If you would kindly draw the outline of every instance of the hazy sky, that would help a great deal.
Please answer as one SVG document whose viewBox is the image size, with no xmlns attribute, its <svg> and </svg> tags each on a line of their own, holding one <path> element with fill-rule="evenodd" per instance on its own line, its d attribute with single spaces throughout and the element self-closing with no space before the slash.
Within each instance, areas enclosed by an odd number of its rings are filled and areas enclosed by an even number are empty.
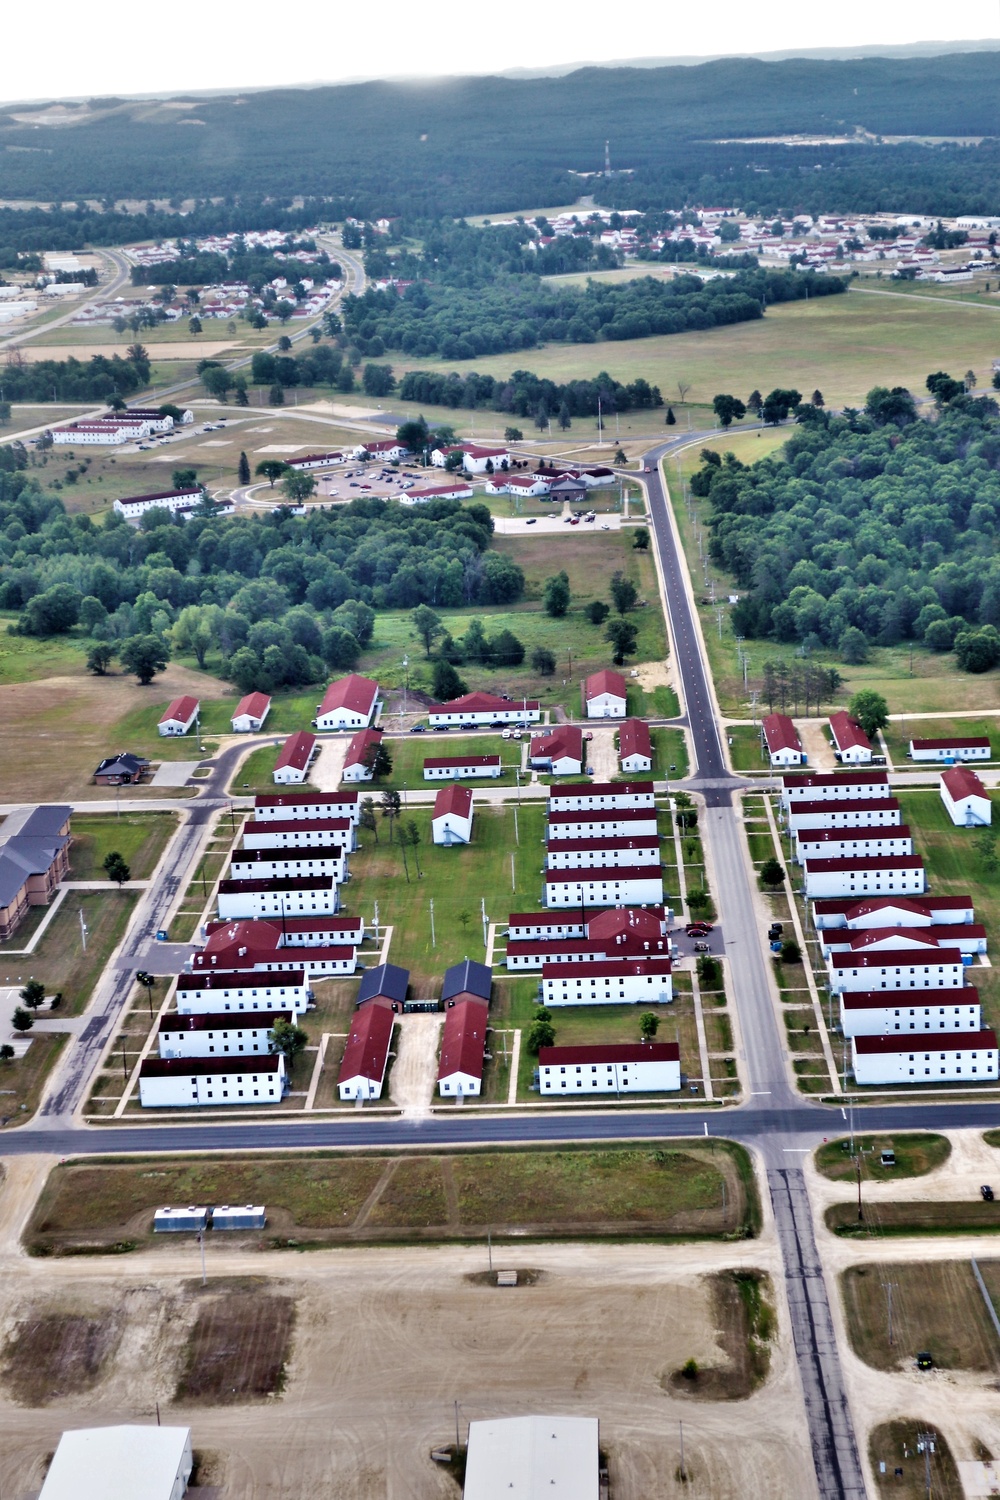
<svg viewBox="0 0 1000 1500">
<path fill-rule="evenodd" d="M 94 95 L 274 86 L 373 77 L 458 75 L 637 57 L 668 57 L 764 51 L 1000 38 L 1000 0 L 964 0 L 961 5 L 942 6 L 939 0 L 896 0 L 880 7 L 869 0 L 839 0 L 834 6 L 810 6 L 806 0 L 772 0 L 757 6 L 734 0 L 718 5 L 652 0 L 621 13 L 595 0 L 541 6 L 534 0 L 505 0 L 499 7 L 474 0 L 383 0 L 373 6 L 300 0 L 286 12 L 260 2 L 160 9 L 146 5 L 90 12 L 75 0 L 49 0 L 40 14 L 27 5 L 12 6 L 3 26 L 4 73 L 0 93 L 7 101 Z"/>
</svg>

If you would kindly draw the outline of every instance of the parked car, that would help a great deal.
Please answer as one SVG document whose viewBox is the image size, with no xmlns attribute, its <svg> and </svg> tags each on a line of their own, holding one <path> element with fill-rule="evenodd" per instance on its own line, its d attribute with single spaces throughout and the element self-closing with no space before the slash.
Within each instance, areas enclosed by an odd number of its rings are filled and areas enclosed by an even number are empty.
<svg viewBox="0 0 1000 1500">
<path fill-rule="evenodd" d="M 526 525 L 532 525 L 537 524 L 537 518 L 531 517 L 526 520 Z"/>
<path fill-rule="evenodd" d="M 920 1351 L 916 1357 L 916 1364 L 918 1369 L 924 1371 L 932 1369 L 934 1364 L 933 1357 L 929 1351 Z"/>
<path fill-rule="evenodd" d="M 697 941 L 693 944 L 695 953 L 707 953 L 710 951 L 710 947 L 708 943 L 704 941 Z"/>
<path fill-rule="evenodd" d="M 713 929 L 713 924 L 705 922 L 696 922 L 687 923 L 686 930 L 686 934 L 690 937 L 700 937 L 708 935 Z"/>
<path fill-rule="evenodd" d="M 412 734 L 417 734 L 426 732 L 427 726 L 420 724 L 412 726 L 409 732 Z"/>
<path fill-rule="evenodd" d="M 990 1202 L 994 1201 L 994 1192 L 991 1186 L 987 1185 L 983 1185 L 980 1190 L 982 1198 L 985 1202 Z"/>
</svg>

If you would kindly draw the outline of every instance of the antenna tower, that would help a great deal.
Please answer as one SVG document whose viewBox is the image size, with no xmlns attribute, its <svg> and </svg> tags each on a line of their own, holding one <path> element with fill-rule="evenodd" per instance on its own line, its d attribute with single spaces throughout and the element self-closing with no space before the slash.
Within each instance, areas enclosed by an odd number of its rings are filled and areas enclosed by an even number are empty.
<svg viewBox="0 0 1000 1500">
<path fill-rule="evenodd" d="M 605 178 L 610 178 L 612 174 L 611 172 L 610 143 L 606 140 L 605 144 L 604 167 L 604 174 Z"/>
</svg>

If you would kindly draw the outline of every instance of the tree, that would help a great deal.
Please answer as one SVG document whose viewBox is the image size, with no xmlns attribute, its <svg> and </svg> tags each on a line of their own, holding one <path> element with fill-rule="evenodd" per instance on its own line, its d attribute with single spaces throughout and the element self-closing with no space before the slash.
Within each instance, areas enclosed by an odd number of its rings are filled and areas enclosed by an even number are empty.
<svg viewBox="0 0 1000 1500">
<path fill-rule="evenodd" d="M 238 470 L 238 483 L 242 486 L 248 485 L 251 480 L 251 472 L 249 462 L 245 452 L 241 451 L 239 459 Z"/>
<path fill-rule="evenodd" d="M 568 430 L 571 426 L 572 420 L 569 406 L 567 402 L 563 401 L 560 406 L 558 414 L 558 424 L 561 430 Z"/>
<path fill-rule="evenodd" d="M 671 426 L 676 425 L 676 418 L 672 407 L 668 406 L 666 411 L 665 424 L 667 426 Z"/>
<path fill-rule="evenodd" d="M 778 859 L 772 855 L 763 864 L 759 873 L 762 884 L 767 887 L 775 887 L 784 883 L 785 877 L 784 868 Z"/>
<path fill-rule="evenodd" d="M 199 669 L 205 670 L 207 655 L 216 637 L 222 612 L 218 605 L 188 605 L 181 610 L 170 632 L 174 649 L 180 652 L 188 652 L 195 656 Z"/>
<path fill-rule="evenodd" d="M 690 832 L 697 828 L 698 822 L 698 812 L 689 793 L 678 791 L 674 797 L 677 827 L 682 831 Z"/>
<path fill-rule="evenodd" d="M 120 852 L 112 851 L 103 859 L 102 866 L 106 873 L 109 880 L 115 881 L 120 887 L 131 879 L 131 871 Z"/>
<path fill-rule="evenodd" d="M 595 626 L 599 626 L 604 623 L 610 613 L 610 606 L 602 600 L 595 600 L 587 605 L 585 612 L 588 621 Z"/>
<path fill-rule="evenodd" d="M 357 639 L 350 631 L 335 625 L 322 632 L 322 656 L 328 667 L 334 671 L 352 671 L 356 665 L 361 652 L 361 647 Z"/>
<path fill-rule="evenodd" d="M 611 619 L 605 630 L 605 638 L 613 647 L 613 660 L 616 665 L 622 665 L 626 657 L 635 653 L 637 642 L 637 628 L 622 617 Z"/>
<path fill-rule="evenodd" d="M 171 479 L 174 490 L 184 490 L 194 488 L 197 482 L 197 469 L 192 467 L 173 470 Z"/>
<path fill-rule="evenodd" d="M 274 1023 L 268 1035 L 268 1049 L 270 1053 L 284 1055 L 287 1068 L 291 1070 L 296 1057 L 304 1050 L 308 1042 L 308 1032 L 292 1022 L 279 1017 Z"/>
<path fill-rule="evenodd" d="M 800 404 L 801 396 L 797 390 L 791 389 L 775 388 L 763 401 L 760 412 L 763 421 L 768 424 L 775 425 L 786 420 L 791 410 Z"/>
<path fill-rule="evenodd" d="M 819 389 L 815 389 L 811 397 L 811 402 L 814 407 L 821 408 L 825 405 L 824 399 L 822 393 Z"/>
<path fill-rule="evenodd" d="M 488 659 L 491 664 L 498 667 L 512 667 L 521 665 L 525 657 L 525 649 L 523 644 L 509 629 L 504 629 L 488 640 Z"/>
<path fill-rule="evenodd" d="M 509 444 L 523 441 L 523 434 L 522 430 L 514 426 L 507 426 L 504 431 L 504 440 Z"/>
<path fill-rule="evenodd" d="M 268 459 L 257 464 L 255 471 L 257 475 L 268 480 L 269 485 L 272 489 L 275 483 L 288 469 L 288 465 L 280 460 Z"/>
<path fill-rule="evenodd" d="M 87 670 L 98 676 L 107 675 L 108 669 L 114 656 L 114 649 L 110 644 L 103 642 L 97 642 L 89 649 L 86 661 Z"/>
<path fill-rule="evenodd" d="M 201 376 L 202 382 L 209 394 L 215 397 L 224 404 L 228 401 L 228 392 L 232 387 L 233 379 L 229 371 L 222 366 L 213 363 L 202 370 Z"/>
<path fill-rule="evenodd" d="M 555 1031 L 551 1021 L 540 1019 L 536 1017 L 529 1027 L 526 1039 L 526 1044 L 529 1054 L 536 1056 L 543 1047 L 549 1047 L 553 1045 L 555 1040 Z"/>
<path fill-rule="evenodd" d="M 862 631 L 856 627 L 852 626 L 846 629 L 841 636 L 838 644 L 838 648 L 844 661 L 851 665 L 860 665 L 868 660 L 868 640 Z"/>
<path fill-rule="evenodd" d="M 626 466 L 629 459 L 620 445 L 616 450 L 613 461 L 616 466 Z"/>
<path fill-rule="evenodd" d="M 728 394 L 717 394 L 713 399 L 712 405 L 720 424 L 724 428 L 728 428 L 734 420 L 739 421 L 746 416 L 746 406 L 740 399 Z"/>
<path fill-rule="evenodd" d="M 276 383 L 270 387 L 268 400 L 268 404 L 272 406 L 283 406 L 285 403 L 284 389 L 280 384 Z"/>
<path fill-rule="evenodd" d="M 275 315 L 283 325 L 287 323 L 295 309 L 294 304 L 284 297 L 278 301 L 273 310 Z"/>
<path fill-rule="evenodd" d="M 633 533 L 633 538 L 632 545 L 635 550 L 645 551 L 649 550 L 650 540 L 649 530 L 645 527 L 637 527 Z"/>
<path fill-rule="evenodd" d="M 411 819 L 405 824 L 400 827 L 400 841 L 412 851 L 418 878 L 422 878 L 422 873 L 420 869 L 417 849 L 421 841 L 421 835 L 417 824 Z"/>
<path fill-rule="evenodd" d="M 639 1025 L 641 1040 L 648 1042 L 654 1038 L 659 1028 L 659 1018 L 654 1012 L 648 1011 L 641 1014 L 639 1018 Z"/>
<path fill-rule="evenodd" d="M 7 1063 L 15 1057 L 15 1049 L 10 1043 L 5 1043 L 0 1046 L 0 1061 Z"/>
<path fill-rule="evenodd" d="M 975 629 L 968 629 L 960 631 L 955 638 L 954 646 L 957 663 L 961 670 L 971 673 L 981 673 L 991 669 L 1000 662 L 1000 636 L 994 626 L 988 624 Z"/>
<path fill-rule="evenodd" d="M 635 607 L 638 595 L 634 583 L 620 572 L 614 572 L 610 584 L 610 591 L 614 605 L 619 614 L 624 615 Z"/>
<path fill-rule="evenodd" d="M 13 1012 L 12 1021 L 13 1028 L 18 1032 L 23 1034 L 30 1030 L 34 1024 L 34 1016 L 28 1010 L 21 1006 L 17 1006 Z"/>
<path fill-rule="evenodd" d="M 763 402 L 760 390 L 754 389 L 747 398 L 746 407 L 758 417 L 760 414 Z"/>
<path fill-rule="evenodd" d="M 457 449 L 446 455 L 444 466 L 445 471 L 451 473 L 456 473 L 463 468 L 465 457 L 463 450 Z"/>
<path fill-rule="evenodd" d="M 299 505 L 314 494 L 316 487 L 316 480 L 314 475 L 288 468 L 282 480 L 282 490 L 287 500 L 293 505 Z"/>
<path fill-rule="evenodd" d="M 196 336 L 201 334 L 203 330 L 203 326 L 199 317 L 196 315 L 190 318 L 188 323 L 189 331 L 192 335 Z"/>
<path fill-rule="evenodd" d="M 43 1005 L 45 998 L 45 987 L 43 983 L 32 978 L 24 986 L 19 992 L 19 997 L 30 1010 L 36 1011 Z"/>
<path fill-rule="evenodd" d="M 431 648 L 435 640 L 442 634 L 444 629 L 440 616 L 425 604 L 420 604 L 411 614 L 410 618 L 418 636 L 424 644 L 426 657 L 430 658 Z"/>
<path fill-rule="evenodd" d="M 966 373 L 964 379 L 965 390 L 969 393 L 975 389 L 977 382 L 977 378 L 975 372 L 969 368 Z"/>
<path fill-rule="evenodd" d="M 794 964 L 801 963 L 802 959 L 801 950 L 797 941 L 790 938 L 783 940 L 781 948 L 781 961 L 784 963 L 790 963 Z"/>
<path fill-rule="evenodd" d="M 141 685 L 148 685 L 155 675 L 165 670 L 170 657 L 169 646 L 162 637 L 153 634 L 133 635 L 125 640 L 119 650 L 119 658 L 125 671 L 134 674 Z"/>
<path fill-rule="evenodd" d="M 401 798 L 399 792 L 391 789 L 387 789 L 383 792 L 380 804 L 380 809 L 383 817 L 387 820 L 389 827 L 389 841 L 392 842 L 392 836 L 393 822 L 399 817 L 401 809 Z"/>
<path fill-rule="evenodd" d="M 452 664 L 438 657 L 434 664 L 432 690 L 436 701 L 443 702 L 458 698 L 468 691 L 467 685 L 460 677 Z"/>
<path fill-rule="evenodd" d="M 556 669 L 556 657 L 552 651 L 544 647 L 537 647 L 532 653 L 530 661 L 533 670 L 541 676 L 554 676 Z"/>
<path fill-rule="evenodd" d="M 852 697 L 849 704 L 849 712 L 870 739 L 875 738 L 879 731 L 887 727 L 889 721 L 888 704 L 883 696 L 871 690 L 861 690 Z"/>
<path fill-rule="evenodd" d="M 362 800 L 359 817 L 360 826 L 366 830 L 374 833 L 377 845 L 379 841 L 375 804 L 371 796 Z"/>
<path fill-rule="evenodd" d="M 391 774 L 393 764 L 391 755 L 386 745 L 381 741 L 373 742 L 368 747 L 364 756 L 364 763 L 365 767 L 375 779 Z"/>
</svg>

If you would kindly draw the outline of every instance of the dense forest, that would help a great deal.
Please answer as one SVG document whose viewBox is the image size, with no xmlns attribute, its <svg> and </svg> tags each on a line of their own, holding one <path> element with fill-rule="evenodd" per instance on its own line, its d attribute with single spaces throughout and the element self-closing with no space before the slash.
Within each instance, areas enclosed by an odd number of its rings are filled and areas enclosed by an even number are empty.
<svg viewBox="0 0 1000 1500">
<path fill-rule="evenodd" d="M 396 213 L 432 215 L 514 211 L 527 205 L 572 202 L 581 192 L 580 173 L 600 170 L 605 139 L 611 139 L 613 165 L 633 170 L 686 172 L 681 198 L 732 202 L 725 147 L 711 166 L 698 148 L 720 137 L 752 137 L 804 132 L 843 135 L 991 136 L 1000 117 L 1000 76 L 994 52 L 985 51 L 932 57 L 762 60 L 732 57 L 696 66 L 585 68 L 561 78 L 468 78 L 421 84 L 379 82 L 187 100 L 187 111 L 118 99 L 93 99 L 73 126 L 52 127 L 0 113 L 0 197 L 52 200 L 272 195 L 284 206 L 299 193 L 348 202 L 361 219 Z M 898 207 L 910 207 L 905 173 L 920 159 L 875 144 L 861 149 Z M 969 168 L 960 175 L 944 168 L 932 190 L 954 202 L 957 187 L 971 205 L 995 180 L 995 147 L 991 167 L 968 151 Z M 815 171 L 811 147 L 802 163 L 802 192 L 813 194 L 811 177 L 823 178 L 824 208 L 851 207 L 833 202 L 835 174 Z M 771 210 L 766 161 L 739 196 L 758 183 L 757 201 Z M 734 170 L 748 169 L 743 147 L 730 156 Z M 949 211 L 935 200 L 927 211 Z"/>
<path fill-rule="evenodd" d="M 150 365 L 145 349 L 138 345 L 131 345 L 124 357 L 96 355 L 84 361 L 71 357 L 65 360 L 40 360 L 31 364 L 9 357 L 0 375 L 0 398 L 7 402 L 39 402 L 94 403 L 133 396 L 149 383 Z"/>
<path fill-rule="evenodd" d="M 963 384 L 939 373 L 927 379 L 937 404 L 933 418 L 918 418 L 912 396 L 903 389 L 874 388 L 863 411 L 847 410 L 839 417 L 805 406 L 798 408 L 800 425 L 781 452 L 748 467 L 729 454 L 721 462 L 711 453 L 692 481 L 693 492 L 708 497 L 711 556 L 738 580 L 742 597 L 733 610 L 733 629 L 745 635 L 840 649 L 850 659 L 862 659 L 867 642 L 888 645 L 917 639 L 938 650 L 950 650 L 959 639 L 1000 625 L 1000 424 L 996 401 L 965 395 Z"/>
<path fill-rule="evenodd" d="M 222 654 L 224 674 L 244 690 L 300 685 L 352 668 L 371 638 L 377 610 L 511 603 L 522 596 L 523 572 L 511 559 L 491 549 L 492 519 L 486 506 L 437 500 L 416 510 L 376 499 L 357 500 L 334 511 L 315 509 L 302 518 L 283 505 L 264 517 L 220 517 L 208 500 L 187 523 L 165 511 L 149 513 L 137 530 L 110 511 L 98 525 L 87 515 L 68 516 L 59 498 L 44 492 L 24 467 L 25 454 L 17 446 L 0 449 L 7 463 L 0 470 L 0 608 L 20 612 L 14 628 L 29 635 L 52 635 L 82 626 L 105 663 L 113 651 L 126 660 L 128 643 L 155 636 L 161 647 L 193 651 L 202 662 L 208 650 Z"/>
<path fill-rule="evenodd" d="M 229 254 L 199 251 L 193 240 L 180 240 L 177 259 L 147 266 L 137 265 L 132 267 L 131 280 L 134 285 L 201 286 L 230 279 L 247 284 L 256 292 L 276 278 L 296 280 L 305 275 L 319 285 L 340 277 L 341 267 L 331 261 L 325 250 L 318 251 L 314 241 L 287 236 L 283 249 L 286 253 L 298 250 L 317 253 L 317 259 L 306 263 L 277 258 L 270 251 L 246 245 L 243 240 L 236 240 Z"/>
</svg>

